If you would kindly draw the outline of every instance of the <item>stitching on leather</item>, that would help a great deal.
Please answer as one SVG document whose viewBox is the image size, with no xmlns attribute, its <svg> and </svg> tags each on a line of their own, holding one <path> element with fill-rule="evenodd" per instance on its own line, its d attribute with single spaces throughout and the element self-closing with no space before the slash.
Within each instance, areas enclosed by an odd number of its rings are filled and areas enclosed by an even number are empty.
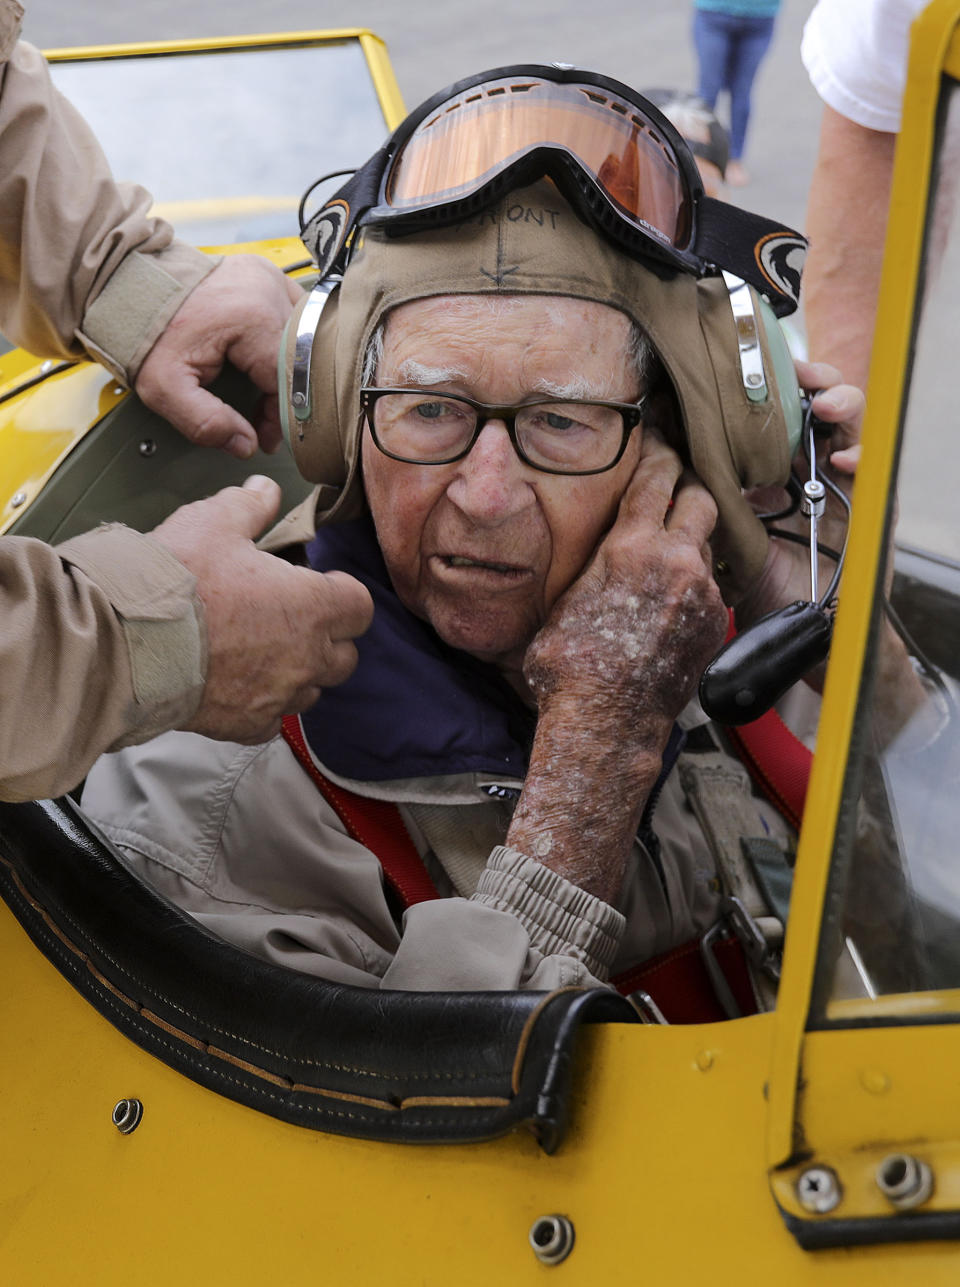
<svg viewBox="0 0 960 1287">
<path fill-rule="evenodd" d="M 193 1022 L 201 1024 L 220 1036 L 227 1037 L 251 1048 L 306 1068 L 326 1069 L 330 1072 L 343 1072 L 362 1077 L 383 1077 L 383 1072 L 377 1068 L 363 1068 L 347 1063 L 332 1063 L 327 1060 L 308 1059 L 263 1045 L 240 1032 L 234 1032 L 200 1017 L 144 982 L 98 945 L 98 950 L 119 974 L 148 994 Z M 71 952 L 86 962 L 89 958 L 83 950 L 66 937 L 45 908 L 28 892 L 11 861 L 0 854 L 0 861 L 6 866 L 23 897 Z M 469 1072 L 407 1072 L 410 1081 L 448 1081 L 481 1081 L 481 1073 Z M 119 996 L 123 997 L 131 1008 L 140 1010 L 140 1002 L 128 998 L 104 976 L 100 976 L 109 988 Z M 86 930 L 67 912 L 63 912 L 63 918 L 85 938 Z M 539 1014 L 539 1007 L 533 1014 Z"/>
<path fill-rule="evenodd" d="M 210 1047 L 209 1043 L 181 1032 L 126 995 L 92 963 L 86 953 L 68 938 L 45 909 L 26 889 L 12 863 L 0 854 L 0 860 L 7 868 L 22 897 L 39 916 L 50 933 L 58 940 L 101 986 L 105 988 L 129 1010 L 152 1025 L 176 1034 L 178 1040 L 214 1057 L 225 1057 L 243 1066 L 243 1060 Z M 227 1032 L 211 1024 L 211 1030 L 232 1037 L 244 1044 L 304 1066 L 331 1071 L 361 1074 L 367 1076 L 381 1076 L 376 1070 L 359 1069 L 352 1066 L 292 1057 L 259 1045 L 233 1033 Z M 313 1089 L 318 1093 L 339 1099 L 353 1100 L 394 1110 L 399 1106 L 390 1102 L 351 1096 L 347 1093 L 317 1087 Z M 277 1075 L 250 1063 L 247 1067 L 253 1075 L 283 1084 L 287 1079 L 280 1079 Z M 446 1072 L 439 1075 L 444 1080 L 480 1080 L 479 1074 L 471 1073 Z M 182 1014 L 201 1023 L 198 1017 L 160 995 L 160 999 Z M 521 1043 L 525 1045 L 532 1018 L 540 1014 L 542 1003 L 528 1019 L 521 1036 Z M 408 1076 L 410 1081 L 436 1079 L 434 1074 L 409 1072 Z M 134 982 L 139 982 L 105 953 L 105 957 L 123 975 Z M 433 1102 L 442 1103 L 458 1102 L 458 1097 L 439 1097 Z M 157 1039 L 169 1049 L 182 1049 Z M 82 928 L 68 916 L 64 917 L 77 928 Z M 158 996 L 155 990 L 145 987 L 145 991 Z M 423 1097 L 421 1102 L 428 1102 L 428 1097 Z M 235 1082 L 240 1086 L 247 1083 Z"/>
</svg>

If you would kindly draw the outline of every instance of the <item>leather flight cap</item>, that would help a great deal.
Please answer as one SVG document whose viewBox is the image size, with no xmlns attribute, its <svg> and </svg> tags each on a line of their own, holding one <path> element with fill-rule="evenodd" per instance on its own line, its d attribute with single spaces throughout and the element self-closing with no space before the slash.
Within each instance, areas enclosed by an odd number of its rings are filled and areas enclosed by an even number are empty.
<svg viewBox="0 0 960 1287">
<path fill-rule="evenodd" d="M 316 521 L 356 516 L 365 506 L 359 467 L 359 395 L 364 357 L 377 326 L 397 305 L 428 297 L 446 295 L 556 295 L 596 301 L 623 311 L 646 333 L 662 361 L 675 391 L 681 419 L 679 449 L 718 502 L 719 520 L 714 542 L 718 580 L 727 602 L 735 602 L 761 572 L 767 548 L 766 531 L 742 497 L 742 488 L 785 482 L 790 468 L 790 452 L 767 338 L 761 327 L 761 341 L 770 394 L 763 402 L 749 400 L 739 360 L 737 331 L 724 280 L 677 273 L 666 278 L 612 247 L 576 216 L 550 181 L 508 194 L 495 207 L 454 225 L 395 238 L 374 227 L 359 230 L 340 288 L 332 293 L 320 319 L 313 348 L 309 380 L 310 418 L 292 421 L 288 404 L 300 305 L 289 324 L 281 357 L 281 396 L 287 436 L 301 472 L 321 487 Z"/>
</svg>

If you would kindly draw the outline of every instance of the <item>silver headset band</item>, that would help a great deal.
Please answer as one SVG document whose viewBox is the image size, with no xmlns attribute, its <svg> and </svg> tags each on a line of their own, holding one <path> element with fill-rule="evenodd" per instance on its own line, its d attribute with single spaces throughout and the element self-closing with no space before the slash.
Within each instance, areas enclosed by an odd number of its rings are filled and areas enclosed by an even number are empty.
<svg viewBox="0 0 960 1287">
<path fill-rule="evenodd" d="M 310 380 L 312 353 L 317 330 L 325 307 L 333 290 L 340 284 L 340 276 L 328 276 L 317 283 L 312 289 L 298 321 L 292 375 L 291 402 L 294 416 L 300 422 L 310 416 Z"/>
<path fill-rule="evenodd" d="M 760 340 L 760 325 L 749 286 L 744 280 L 724 270 L 722 274 L 727 290 L 736 326 L 742 381 L 748 400 L 760 402 L 767 400 L 768 392 Z"/>
</svg>

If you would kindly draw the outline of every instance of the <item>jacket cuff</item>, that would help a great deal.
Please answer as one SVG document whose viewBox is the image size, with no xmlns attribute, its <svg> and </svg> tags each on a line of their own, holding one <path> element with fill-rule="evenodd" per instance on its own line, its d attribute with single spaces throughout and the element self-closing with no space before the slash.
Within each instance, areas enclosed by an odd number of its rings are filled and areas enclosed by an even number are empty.
<svg viewBox="0 0 960 1287">
<path fill-rule="evenodd" d="M 127 255 L 86 310 L 77 337 L 94 359 L 103 365 L 123 383 L 132 386 L 143 362 L 152 347 L 192 290 L 213 271 L 222 257 L 207 255 L 186 243 L 175 241 L 164 250 L 146 254 L 134 251 Z"/>
<path fill-rule="evenodd" d="M 471 900 L 511 914 L 521 922 L 530 939 L 531 946 L 545 956 L 564 955 L 580 960 L 595 978 L 606 981 L 625 929 L 625 918 L 620 912 L 536 861 L 509 847 L 497 846 L 493 850 Z"/>
<path fill-rule="evenodd" d="M 126 641 L 132 676 L 134 704 L 128 731 L 108 749 L 112 751 L 140 742 L 188 721 L 197 710 L 202 696 L 208 655 L 205 620 L 194 577 L 178 559 L 152 538 L 119 524 L 107 524 L 55 547 L 61 561 L 77 568 L 104 591 L 119 620 Z"/>
</svg>

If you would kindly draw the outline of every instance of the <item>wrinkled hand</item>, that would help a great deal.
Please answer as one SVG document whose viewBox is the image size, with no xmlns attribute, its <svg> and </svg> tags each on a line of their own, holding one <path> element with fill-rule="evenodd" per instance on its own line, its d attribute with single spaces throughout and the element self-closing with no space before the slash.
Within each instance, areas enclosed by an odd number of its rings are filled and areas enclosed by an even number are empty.
<svg viewBox="0 0 960 1287">
<path fill-rule="evenodd" d="M 204 606 L 209 652 L 207 679 L 200 706 L 185 729 L 219 739 L 255 744 L 279 733 L 282 715 L 306 709 L 319 698 L 322 688 L 343 682 L 356 667 L 357 654 L 353 639 L 369 628 L 373 612 L 370 594 L 361 583 L 343 572 L 320 574 L 258 550 L 252 541 L 276 516 L 281 496 L 279 485 L 264 476 L 253 476 L 241 487 L 228 487 L 210 498 L 180 508 L 150 534 L 176 556 L 197 577 L 197 590 Z"/>
<path fill-rule="evenodd" d="M 295 303 L 302 295 L 300 288 L 264 259 L 254 255 L 227 256 L 189 295 L 145 358 L 134 385 L 141 400 L 196 444 L 221 447 L 244 460 L 253 455 L 259 442 L 264 451 L 274 451 L 281 441 L 277 388 L 277 355 L 283 329 Z M 204 387 L 218 375 L 226 359 L 250 377 L 264 395 L 255 426 Z"/>
<path fill-rule="evenodd" d="M 616 900 L 642 811 L 659 772 L 664 748 L 675 718 L 689 698 L 701 672 L 724 638 L 727 614 L 713 576 L 708 540 L 716 520 L 716 505 L 702 485 L 683 479 L 680 458 L 648 432 L 638 466 L 621 500 L 617 518 L 583 572 L 560 599 L 526 653 L 524 676 L 538 703 L 538 723 L 524 787 L 507 835 L 507 842 L 593 895 L 611 904 Z"/>
<path fill-rule="evenodd" d="M 820 390 L 813 399 L 813 412 L 820 420 L 834 427 L 829 440 L 818 439 L 818 453 L 822 470 L 849 498 L 860 452 L 859 440 L 865 406 L 864 395 L 860 389 L 843 383 L 836 368 L 824 363 L 799 362 L 795 364 L 798 379 L 803 387 Z M 810 595 L 809 546 L 772 538 L 769 543 L 766 563 L 756 585 L 737 606 L 737 626 L 742 629 L 760 617 Z M 824 514 L 818 522 L 818 541 L 838 551 L 842 546 L 847 526 L 846 510 L 828 489 Z M 748 494 L 758 510 L 775 510 L 783 504 L 784 494 L 772 488 Z M 809 538 L 809 520 L 799 512 L 788 519 L 777 520 L 776 526 Z M 834 561 L 821 557 L 818 575 L 821 595 L 832 577 L 836 566 Z M 809 465 L 801 447 L 795 462 L 796 469 L 802 479 L 809 478 Z"/>
<path fill-rule="evenodd" d="M 631 736 L 661 750 L 676 716 L 689 699 L 704 666 L 722 642 L 726 627 L 726 613 L 714 578 L 708 541 L 716 520 L 716 504 L 704 487 L 683 475 L 680 458 L 648 432 L 638 466 L 622 498 L 616 520 L 583 572 L 558 602 L 528 650 L 523 669 L 541 712 L 568 701 L 591 710 L 591 720 L 606 712 L 619 740 Z"/>
</svg>

